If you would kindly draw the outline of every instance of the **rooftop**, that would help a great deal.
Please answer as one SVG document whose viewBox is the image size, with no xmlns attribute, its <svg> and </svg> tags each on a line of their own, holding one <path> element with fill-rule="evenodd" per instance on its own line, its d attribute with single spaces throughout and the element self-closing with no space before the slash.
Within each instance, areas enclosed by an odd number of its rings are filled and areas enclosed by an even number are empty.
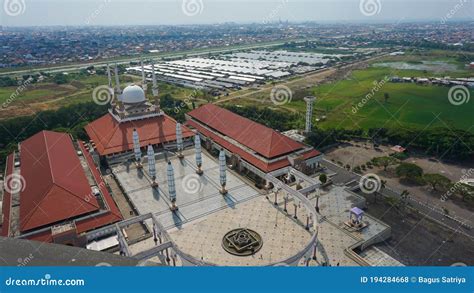
<svg viewBox="0 0 474 293">
<path fill-rule="evenodd" d="M 270 159 L 294 152 L 306 148 L 303 144 L 299 143 L 272 129 L 236 114 L 230 111 L 211 104 L 207 104 L 188 113 L 192 118 L 204 124 L 223 135 L 228 137 L 236 141 L 240 144 L 252 150 L 265 158 Z"/>
<path fill-rule="evenodd" d="M 20 228 L 22 232 L 84 214 L 99 210 L 99 204 L 93 196 L 86 200 L 86 195 L 91 194 L 91 187 L 85 175 L 69 135 L 50 131 L 42 131 L 21 143 L 21 153 L 20 157 L 21 165 L 21 175 L 25 180 L 25 187 L 20 196 Z"/>
<path fill-rule="evenodd" d="M 170 142 L 176 140 L 176 121 L 167 115 L 157 116 L 149 118 L 120 123 L 109 113 L 90 123 L 85 128 L 87 133 L 91 140 L 95 143 L 98 153 L 103 156 L 128 151 L 133 150 L 133 142 L 132 138 L 133 130 L 136 129 L 140 139 L 141 146 L 144 147 L 150 144 L 155 145 Z M 186 127 L 182 127 L 183 138 L 191 137 L 195 134 Z"/>
</svg>

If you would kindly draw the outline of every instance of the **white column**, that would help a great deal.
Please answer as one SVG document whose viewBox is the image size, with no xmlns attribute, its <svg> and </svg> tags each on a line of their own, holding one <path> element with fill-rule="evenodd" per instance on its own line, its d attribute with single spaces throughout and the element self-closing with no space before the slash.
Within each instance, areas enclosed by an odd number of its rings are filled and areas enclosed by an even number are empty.
<svg viewBox="0 0 474 293">
<path fill-rule="evenodd" d="M 168 162 L 167 171 L 168 191 L 169 195 L 172 205 L 170 208 L 173 212 L 174 211 L 178 209 L 176 205 L 176 190 L 175 186 L 174 171 L 171 162 Z"/>
<path fill-rule="evenodd" d="M 182 133 L 181 125 L 182 124 L 178 123 L 176 125 L 176 140 L 177 146 L 178 158 L 183 158 L 182 152 L 183 148 L 183 144 Z"/>
<path fill-rule="evenodd" d="M 147 151 L 148 163 L 148 167 L 149 175 L 152 179 L 152 187 L 157 187 L 158 185 L 156 182 L 156 174 L 155 157 L 155 153 L 153 148 L 152 145 L 149 145 Z"/>
<path fill-rule="evenodd" d="M 194 140 L 195 146 L 195 152 L 197 169 L 196 173 L 199 175 L 203 174 L 203 172 L 201 168 L 202 166 L 202 158 L 201 147 L 201 143 L 199 133 L 196 133 Z"/>
<path fill-rule="evenodd" d="M 219 154 L 219 161 L 220 179 L 220 183 L 222 187 L 221 191 L 220 191 L 223 195 L 227 194 L 227 190 L 225 189 L 226 183 L 226 158 L 224 149 L 221 149 L 220 153 Z"/>
<path fill-rule="evenodd" d="M 141 152 L 139 138 L 138 133 L 136 129 L 134 129 L 133 132 L 133 142 L 135 159 L 137 163 L 137 167 L 139 168 L 143 167 L 141 165 Z"/>
</svg>

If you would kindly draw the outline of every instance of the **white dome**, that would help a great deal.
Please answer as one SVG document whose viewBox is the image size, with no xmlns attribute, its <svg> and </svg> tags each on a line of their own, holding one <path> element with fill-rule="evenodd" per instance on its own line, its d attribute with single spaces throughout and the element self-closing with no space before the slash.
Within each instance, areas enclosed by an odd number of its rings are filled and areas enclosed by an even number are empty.
<svg viewBox="0 0 474 293">
<path fill-rule="evenodd" d="M 122 93 L 121 98 L 121 102 L 129 104 L 145 102 L 146 100 L 145 94 L 143 89 L 140 86 L 136 85 L 132 85 L 125 87 Z"/>
</svg>

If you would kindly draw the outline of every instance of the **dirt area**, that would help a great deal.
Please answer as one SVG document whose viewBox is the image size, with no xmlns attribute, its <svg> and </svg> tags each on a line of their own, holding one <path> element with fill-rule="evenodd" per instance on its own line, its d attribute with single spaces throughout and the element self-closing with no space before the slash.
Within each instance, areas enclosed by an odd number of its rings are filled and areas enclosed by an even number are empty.
<svg viewBox="0 0 474 293">
<path fill-rule="evenodd" d="M 348 164 L 351 168 L 359 165 L 365 164 L 375 157 L 387 156 L 393 152 L 389 146 L 380 146 L 375 149 L 372 143 L 358 142 L 352 142 L 343 144 L 326 152 L 325 153 L 325 157 L 330 160 L 334 162 L 341 162 L 344 166 Z"/>
<path fill-rule="evenodd" d="M 139 215 L 135 212 L 123 193 L 115 180 L 111 175 L 108 175 L 103 177 L 107 183 L 112 191 L 112 196 L 118 207 L 124 219 L 131 218 Z M 141 223 L 136 223 L 128 226 L 125 230 L 129 241 L 133 241 L 141 238 L 145 236 L 148 232 Z"/>
<path fill-rule="evenodd" d="M 470 266 L 474 265 L 474 240 L 464 235 L 445 228 L 423 216 L 408 208 L 404 211 L 393 208 L 382 200 L 378 199 L 375 205 L 372 195 L 367 195 L 368 208 L 367 212 L 371 215 L 380 219 L 389 225 L 397 228 L 392 230 L 392 237 L 382 244 L 377 246 L 406 265 L 417 266 L 448 266 L 460 262 Z"/>
<path fill-rule="evenodd" d="M 6 108 L 0 111 L 0 120 L 15 117 L 26 116 L 35 114 L 37 112 L 41 111 L 58 109 L 61 106 L 58 102 L 72 95 L 77 93 L 78 88 L 71 85 L 57 85 L 48 84 L 44 85 L 35 85 L 30 91 L 46 91 L 52 93 L 50 94 L 42 95 L 35 98 L 30 98 L 26 101 L 20 97 L 14 101 Z M 22 94 L 27 96 L 27 93 Z"/>
<path fill-rule="evenodd" d="M 408 190 L 411 197 L 424 204 L 435 206 L 440 211 L 447 210 L 449 215 L 457 217 L 462 219 L 472 226 L 474 226 L 474 220 L 472 216 L 474 209 L 474 205 L 463 202 L 460 198 L 453 196 L 447 201 L 440 201 L 445 192 L 433 191 L 430 186 L 416 186 L 402 181 L 395 175 L 395 165 L 384 171 L 383 168 L 374 167 L 373 169 L 367 169 L 366 173 L 376 173 L 382 180 L 386 180 L 388 186 L 397 191 Z M 380 146 L 375 149 L 371 143 L 357 142 L 352 142 L 344 144 L 325 152 L 326 158 L 336 163 L 341 162 L 344 166 L 348 165 L 352 167 L 359 166 L 368 162 L 374 157 L 387 156 L 394 152 L 389 148 L 392 146 Z M 454 182 L 458 182 L 465 171 L 470 168 L 474 168 L 474 164 L 470 163 L 458 164 L 441 162 L 432 158 L 416 155 L 408 158 L 404 162 L 414 163 L 423 168 L 424 173 L 437 173 L 445 176 Z"/>
</svg>

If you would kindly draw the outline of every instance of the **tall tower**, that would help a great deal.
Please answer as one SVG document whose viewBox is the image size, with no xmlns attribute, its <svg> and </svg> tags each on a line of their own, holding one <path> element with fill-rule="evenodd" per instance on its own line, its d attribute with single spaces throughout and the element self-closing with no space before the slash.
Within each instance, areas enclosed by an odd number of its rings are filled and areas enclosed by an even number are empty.
<svg viewBox="0 0 474 293">
<path fill-rule="evenodd" d="M 155 69 L 153 61 L 152 62 L 152 91 L 153 97 L 155 101 L 155 106 L 157 107 L 158 113 L 160 110 L 160 101 L 159 96 L 158 98 L 159 93 L 156 76 Z"/>
<path fill-rule="evenodd" d="M 114 70 L 115 76 L 115 81 L 116 85 L 115 87 L 116 95 L 117 97 L 122 93 L 120 85 L 119 75 L 118 66 L 116 63 L 115 66 Z"/>
<path fill-rule="evenodd" d="M 168 191 L 169 195 L 172 205 L 170 208 L 172 211 L 176 211 L 178 209 L 176 205 L 176 191 L 174 175 L 174 171 L 170 161 L 168 162 L 167 171 Z"/>
<path fill-rule="evenodd" d="M 221 187 L 220 193 L 223 195 L 227 194 L 227 190 L 225 189 L 226 183 L 226 158 L 224 149 L 221 149 L 220 153 L 219 154 L 219 162 L 220 178 L 220 182 L 222 189 Z"/>
<path fill-rule="evenodd" d="M 304 100 L 306 103 L 306 116 L 305 129 L 305 133 L 310 133 L 312 129 L 312 122 L 313 108 L 313 104 L 316 99 L 316 97 L 310 96 L 306 97 L 305 96 Z"/>
<path fill-rule="evenodd" d="M 141 66 L 142 82 L 142 87 L 146 94 L 147 89 L 147 85 L 145 72 L 144 67 L 143 60 L 141 57 L 140 62 Z"/>
<path fill-rule="evenodd" d="M 111 98 L 112 96 L 112 100 L 113 102 L 114 92 L 112 81 L 111 72 L 109 64 L 107 62 L 106 70 L 107 68 L 108 85 L 109 90 L 110 94 Z"/>
<path fill-rule="evenodd" d="M 111 89 L 113 89 L 111 74 L 111 72 L 109 64 L 107 63 L 106 67 L 107 69 L 108 83 L 108 87 Z"/>
<path fill-rule="evenodd" d="M 115 76 L 115 84 L 116 82 L 115 88 L 115 92 L 114 97 L 115 101 L 119 108 L 120 109 L 122 110 L 123 106 L 121 101 L 121 97 L 122 91 L 120 85 L 119 74 L 118 70 L 118 66 L 116 63 L 115 66 L 114 70 Z"/>
</svg>

